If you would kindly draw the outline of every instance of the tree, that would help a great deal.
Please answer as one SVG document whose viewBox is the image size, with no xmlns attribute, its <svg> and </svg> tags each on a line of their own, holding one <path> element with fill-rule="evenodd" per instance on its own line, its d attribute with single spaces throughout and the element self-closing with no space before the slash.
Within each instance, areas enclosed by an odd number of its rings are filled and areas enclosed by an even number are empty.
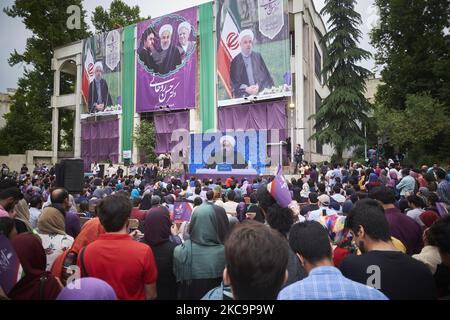
<svg viewBox="0 0 450 320">
<path fill-rule="evenodd" d="M 326 83 L 331 92 L 329 96 L 325 98 L 316 114 L 311 117 L 315 119 L 315 125 L 316 133 L 309 139 L 316 139 L 321 143 L 331 144 L 335 149 L 335 160 L 341 162 L 344 149 L 364 143 L 364 133 L 362 129 L 368 120 L 367 115 L 370 109 L 370 104 L 364 96 L 366 88 L 365 83 L 371 72 L 356 64 L 361 60 L 371 58 L 371 53 L 358 47 L 358 43 L 362 35 L 358 27 L 361 23 L 361 15 L 354 10 L 356 0 L 326 0 L 325 5 L 321 12 L 322 15 L 329 14 L 330 30 L 326 33 L 321 41 L 326 48 L 326 53 L 324 61 L 323 74 L 329 76 Z"/>
<path fill-rule="evenodd" d="M 1 153 L 5 154 L 16 153 L 22 153 L 30 149 L 50 149 L 51 133 L 51 117 L 50 100 L 53 93 L 53 72 L 51 68 L 51 61 L 55 48 L 89 36 L 84 19 L 85 13 L 82 9 L 81 0 L 16 0 L 13 6 L 4 9 L 5 13 L 10 17 L 23 19 L 25 26 L 34 34 L 27 41 L 24 53 L 13 52 L 8 61 L 11 66 L 21 63 L 26 65 L 23 77 L 19 79 L 17 91 L 13 97 L 10 112 L 4 116 L 7 122 L 4 128 L 0 131 Z M 81 29 L 68 29 L 66 23 L 71 14 L 67 12 L 67 8 L 72 5 L 77 5 L 80 9 L 80 17 Z"/>
<path fill-rule="evenodd" d="M 447 31 L 450 27 L 450 0 L 395 1 L 389 0 L 376 0 L 380 15 L 380 26 L 371 32 L 372 45 L 378 50 L 375 57 L 378 65 L 384 66 L 381 73 L 383 85 L 379 87 L 375 97 L 377 106 L 376 120 L 380 127 L 388 129 L 388 137 L 397 147 L 415 155 L 416 160 L 425 153 L 432 154 L 436 160 L 449 161 L 450 134 L 448 128 L 450 121 L 450 35 Z M 447 123 L 447 128 L 442 127 L 441 122 Z M 398 122 L 401 117 L 405 122 Z M 407 114 L 410 118 L 403 117 Z"/>
<path fill-rule="evenodd" d="M 95 9 L 91 20 L 97 32 L 104 32 L 118 28 L 124 27 L 150 18 L 151 17 L 146 18 L 140 17 L 140 9 L 138 5 L 131 7 L 129 6 L 121 0 L 113 0 L 110 5 L 109 11 L 98 5 Z"/>
<path fill-rule="evenodd" d="M 152 162 L 156 162 L 156 154 L 154 150 L 155 144 L 155 135 L 156 135 L 154 126 L 153 122 L 142 120 L 139 125 L 135 130 L 134 139 L 138 148 L 142 151 L 147 161 Z"/>
</svg>

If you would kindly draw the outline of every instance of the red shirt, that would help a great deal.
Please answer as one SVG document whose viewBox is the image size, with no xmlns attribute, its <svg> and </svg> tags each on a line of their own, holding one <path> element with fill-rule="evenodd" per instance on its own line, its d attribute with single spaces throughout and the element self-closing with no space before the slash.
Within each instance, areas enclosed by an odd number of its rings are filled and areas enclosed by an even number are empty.
<svg viewBox="0 0 450 320">
<path fill-rule="evenodd" d="M 145 294 L 144 284 L 148 285 L 156 282 L 157 278 L 157 268 L 151 248 L 147 245 L 135 241 L 127 234 L 101 234 L 97 240 L 88 245 L 84 251 L 84 264 L 87 275 L 83 276 L 95 277 L 103 280 L 112 286 L 116 293 L 118 299 L 129 300 L 145 300 Z M 78 255 L 78 265 L 82 271 L 80 259 L 80 255 Z"/>
</svg>

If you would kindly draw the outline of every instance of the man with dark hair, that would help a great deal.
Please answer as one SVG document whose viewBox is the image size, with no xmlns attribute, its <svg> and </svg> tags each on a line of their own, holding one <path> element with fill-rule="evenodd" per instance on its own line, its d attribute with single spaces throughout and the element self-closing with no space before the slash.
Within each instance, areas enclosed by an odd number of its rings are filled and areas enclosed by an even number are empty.
<svg viewBox="0 0 450 320">
<path fill-rule="evenodd" d="M 155 31 L 151 28 L 147 28 L 144 32 L 141 38 L 141 45 L 138 51 L 139 60 L 144 64 L 148 71 L 150 71 L 154 73 L 158 73 L 159 71 L 158 67 L 157 62 L 159 62 L 159 54 L 155 47 L 156 35 Z"/>
<path fill-rule="evenodd" d="M 285 240 L 275 231 L 260 223 L 251 221 L 246 221 L 241 224 L 236 226 L 225 243 L 225 255 L 227 263 L 223 276 L 225 285 L 231 285 L 234 299 L 239 300 L 246 300 L 250 299 L 261 300 L 272 300 L 276 298 L 281 287 L 288 276 L 286 269 L 288 261 L 288 246 Z"/>
<path fill-rule="evenodd" d="M 434 222 L 429 229 L 424 232 L 424 239 L 425 245 L 421 253 L 413 256 L 413 258 L 425 263 L 432 273 L 433 273 L 439 297 L 450 297 L 450 215 Z"/>
<path fill-rule="evenodd" d="M 422 240 L 422 228 L 417 222 L 403 214 L 401 212 L 394 204 L 395 202 L 395 198 L 393 193 L 388 187 L 380 186 L 373 189 L 369 196 L 369 197 L 378 201 L 384 209 L 385 216 L 389 225 L 390 235 L 401 241 L 406 248 L 407 254 L 411 255 L 415 253 L 419 253 L 423 245 Z"/>
<path fill-rule="evenodd" d="M 5 180 L 0 182 L 0 217 L 8 217 L 13 215 L 15 205 L 23 198 L 23 196 L 19 189 L 14 182 Z"/>
<path fill-rule="evenodd" d="M 310 211 L 318 210 L 319 209 L 318 202 L 318 194 L 315 192 L 310 192 L 308 196 L 308 198 L 309 204 L 305 205 L 301 208 L 300 213 L 302 216 L 306 216 Z"/>
<path fill-rule="evenodd" d="M 228 202 L 225 202 L 223 206 L 227 214 L 233 216 L 234 218 L 237 214 L 237 209 L 238 203 L 234 201 L 236 197 L 236 194 L 234 190 L 232 190 L 228 192 L 227 197 Z"/>
<path fill-rule="evenodd" d="M 355 281 L 373 286 L 377 288 L 391 299 L 411 300 L 436 299 L 436 291 L 432 275 L 429 269 L 422 263 L 401 252 L 397 251 L 391 242 L 389 230 L 389 224 L 385 216 L 383 208 L 377 201 L 370 199 L 365 199 L 357 202 L 347 217 L 346 228 L 352 231 L 355 242 L 363 254 L 359 256 L 355 255 L 349 255 L 340 263 L 340 269 L 345 276 Z"/>
<path fill-rule="evenodd" d="M 337 268 L 335 268 L 332 259 L 332 250 L 327 231 L 321 224 L 315 221 L 309 221 L 293 225 L 290 232 L 289 242 L 290 246 L 297 256 L 301 263 L 309 274 L 309 276 L 283 289 L 278 296 L 278 300 L 386 300 L 385 296 L 377 290 L 345 278 Z"/>
<path fill-rule="evenodd" d="M 106 233 L 99 236 L 97 240 L 91 243 L 79 252 L 78 263 L 84 277 L 94 277 L 105 281 L 112 286 L 116 293 L 118 298 L 122 300 L 133 300 L 156 299 L 156 289 L 157 269 L 151 248 L 147 245 L 134 241 L 128 233 L 128 222 L 132 209 L 132 205 L 129 199 L 121 194 L 109 196 L 102 200 L 97 207 L 97 213 L 101 223 L 105 229 Z"/>
<path fill-rule="evenodd" d="M 69 198 L 69 194 L 66 189 L 62 188 L 57 188 L 51 193 L 50 198 L 51 202 L 51 206 L 59 210 L 65 217 L 65 229 L 66 233 L 74 238 L 80 233 L 81 227 L 81 223 L 78 215 L 74 212 L 69 211 L 71 207 Z"/>
<path fill-rule="evenodd" d="M 450 182 L 446 180 L 446 173 L 443 169 L 439 169 L 436 171 L 436 175 L 438 183 L 437 192 L 439 196 L 440 201 L 444 202 L 448 205 L 450 205 Z"/>
<path fill-rule="evenodd" d="M 210 190 L 206 192 L 207 203 L 213 204 L 214 196 L 214 191 L 212 190 Z"/>
</svg>

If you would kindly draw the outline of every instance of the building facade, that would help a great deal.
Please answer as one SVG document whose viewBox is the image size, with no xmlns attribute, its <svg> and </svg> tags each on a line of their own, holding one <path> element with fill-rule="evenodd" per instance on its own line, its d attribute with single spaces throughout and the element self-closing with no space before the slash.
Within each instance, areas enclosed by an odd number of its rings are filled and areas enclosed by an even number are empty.
<svg viewBox="0 0 450 320">
<path fill-rule="evenodd" d="M 136 113 L 135 98 L 131 107 L 133 112 L 128 115 L 124 113 L 104 118 L 118 122 L 118 140 L 114 145 L 117 162 L 123 162 L 124 152 L 131 152 L 133 162 L 139 162 L 139 150 L 132 141 L 127 145 L 128 140 L 132 139 L 134 130 L 144 118 L 153 120 L 167 118 L 170 114 L 179 115 L 184 112 L 187 117 L 182 118 L 189 122 L 187 127 L 191 133 L 200 133 L 205 131 L 205 113 L 210 113 L 211 128 L 218 130 L 224 130 L 223 119 L 228 112 L 236 111 L 240 108 L 248 108 L 249 112 L 254 108 L 258 108 L 268 103 L 277 103 L 282 119 L 282 138 L 291 137 L 292 154 L 296 144 L 301 144 L 305 152 L 305 160 L 316 162 L 330 159 L 333 150 L 328 146 L 323 146 L 309 139 L 314 132 L 314 120 L 309 119 L 320 106 L 320 102 L 330 93 L 325 84 L 326 80 L 322 75 L 324 49 L 321 40 L 326 31 L 325 25 L 320 15 L 315 8 L 312 0 L 288 0 L 288 10 L 290 45 L 290 65 L 292 81 L 292 96 L 259 103 L 250 102 L 224 108 L 217 105 L 217 97 L 218 77 L 214 77 L 214 89 L 209 93 L 216 104 L 211 106 L 201 105 L 200 90 L 197 90 L 196 105 L 193 109 L 177 112 L 165 111 L 146 113 Z M 62 109 L 69 110 L 75 113 L 74 123 L 73 157 L 83 157 L 85 153 L 82 141 L 87 141 L 83 136 L 84 128 L 95 120 L 81 120 L 82 96 L 83 56 L 83 40 L 63 47 L 55 49 L 52 65 L 54 72 L 54 94 L 51 101 L 52 115 L 52 160 L 54 164 L 60 159 L 59 152 L 59 116 Z M 75 92 L 60 92 L 62 73 L 73 76 L 75 83 Z M 215 24 L 217 17 L 216 6 L 212 6 L 212 37 L 216 38 Z M 205 59 L 198 50 L 197 54 L 200 66 Z M 202 81 L 202 75 L 200 69 L 197 73 L 197 80 Z M 132 40 L 136 44 L 136 31 Z M 200 31 L 200 41 L 202 36 Z"/>
</svg>

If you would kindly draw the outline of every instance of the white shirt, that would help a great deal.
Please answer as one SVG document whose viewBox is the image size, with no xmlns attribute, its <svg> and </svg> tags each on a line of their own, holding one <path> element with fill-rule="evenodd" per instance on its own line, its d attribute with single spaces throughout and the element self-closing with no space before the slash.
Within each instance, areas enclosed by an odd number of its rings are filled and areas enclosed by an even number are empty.
<svg viewBox="0 0 450 320">
<path fill-rule="evenodd" d="M 336 215 L 337 215 L 337 212 L 333 209 L 331 209 L 327 207 L 319 207 L 319 209 L 318 210 L 310 211 L 308 215 L 307 216 L 307 220 L 310 221 L 318 221 L 324 209 L 326 210 L 326 212 L 327 216 Z"/>
<path fill-rule="evenodd" d="M 407 210 L 406 215 L 414 220 L 418 223 L 419 223 L 423 228 L 425 225 L 420 218 L 420 215 L 426 210 L 424 210 L 420 208 L 416 208 L 416 209 Z"/>
<path fill-rule="evenodd" d="M 41 213 L 41 210 L 38 209 L 33 207 L 30 207 L 29 211 L 30 213 L 30 223 L 33 229 L 36 229 L 37 227 L 37 222 L 39 217 Z"/>
<path fill-rule="evenodd" d="M 63 252 L 71 247 L 74 241 L 74 238 L 68 235 L 64 235 L 58 234 L 54 235 L 42 234 L 38 233 L 42 241 L 42 245 L 45 251 L 47 259 L 46 271 L 50 271 L 53 264 L 56 258 Z"/>
<path fill-rule="evenodd" d="M 223 204 L 223 208 L 224 208 L 227 214 L 231 214 L 232 216 L 236 216 L 237 214 L 237 209 L 238 203 L 233 201 L 228 201 Z"/>
</svg>

